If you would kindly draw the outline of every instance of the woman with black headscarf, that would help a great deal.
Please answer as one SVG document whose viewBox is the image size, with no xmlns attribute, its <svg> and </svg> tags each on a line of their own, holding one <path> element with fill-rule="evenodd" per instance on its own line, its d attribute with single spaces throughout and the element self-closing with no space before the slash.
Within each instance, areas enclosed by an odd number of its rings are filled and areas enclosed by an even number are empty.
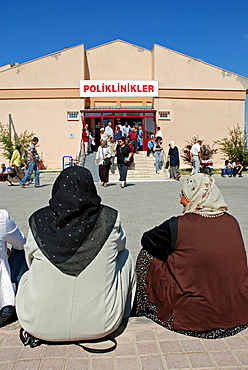
<svg viewBox="0 0 248 370">
<path fill-rule="evenodd" d="M 118 211 L 101 204 L 101 199 L 97 194 L 90 170 L 77 166 L 68 168 L 61 172 L 54 184 L 49 205 L 35 212 L 29 219 L 30 231 L 25 250 L 29 271 L 24 274 L 20 282 L 17 299 L 17 312 L 20 323 L 26 331 L 37 338 L 50 341 L 71 341 L 101 338 L 118 328 L 123 318 L 129 316 L 135 291 L 135 279 L 133 263 L 129 251 L 125 248 L 126 240 L 125 233 L 121 226 Z"/>
</svg>

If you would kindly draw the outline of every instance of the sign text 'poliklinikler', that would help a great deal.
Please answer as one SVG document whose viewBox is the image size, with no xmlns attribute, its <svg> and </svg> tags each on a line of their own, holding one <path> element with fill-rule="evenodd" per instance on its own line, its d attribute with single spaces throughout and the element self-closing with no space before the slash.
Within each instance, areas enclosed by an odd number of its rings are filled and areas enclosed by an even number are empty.
<svg viewBox="0 0 248 370">
<path fill-rule="evenodd" d="M 126 97 L 140 97 L 144 96 L 151 97 L 158 97 L 158 81 L 152 80 L 140 81 L 142 80 L 128 80 L 130 81 L 124 80 L 80 80 L 80 97 L 115 97 L 119 96 Z"/>
</svg>

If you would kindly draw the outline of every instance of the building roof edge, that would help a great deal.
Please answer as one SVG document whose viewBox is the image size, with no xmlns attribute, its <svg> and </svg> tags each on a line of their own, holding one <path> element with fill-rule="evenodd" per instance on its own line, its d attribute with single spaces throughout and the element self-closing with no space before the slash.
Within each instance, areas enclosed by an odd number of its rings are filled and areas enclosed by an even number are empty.
<svg viewBox="0 0 248 370">
<path fill-rule="evenodd" d="M 243 76 L 231 71 L 225 69 L 217 66 L 215 65 L 204 61 L 188 55 L 169 48 L 158 44 L 154 44 L 153 47 L 152 51 L 154 50 L 155 46 L 157 46 L 161 48 L 166 49 L 176 54 L 178 54 L 185 57 L 189 58 L 198 62 L 209 66 L 220 70 L 227 73 L 230 73 L 240 78 L 246 79 L 248 83 L 248 77 Z"/>
<path fill-rule="evenodd" d="M 0 73 L 3 73 L 18 67 L 26 65 L 39 60 L 44 59 L 53 55 L 55 55 L 58 53 L 65 52 L 75 48 L 84 46 L 84 44 L 81 44 L 70 47 L 66 47 L 62 49 L 45 55 L 28 61 L 21 63 L 16 63 L 10 64 L 10 68 L 5 69 L 1 71 L 0 69 Z M 1 65 L 0 67 L 1 69 Z M 2 67 L 4 67 L 3 65 Z M 14 65 L 15 64 L 17 65 Z"/>
</svg>

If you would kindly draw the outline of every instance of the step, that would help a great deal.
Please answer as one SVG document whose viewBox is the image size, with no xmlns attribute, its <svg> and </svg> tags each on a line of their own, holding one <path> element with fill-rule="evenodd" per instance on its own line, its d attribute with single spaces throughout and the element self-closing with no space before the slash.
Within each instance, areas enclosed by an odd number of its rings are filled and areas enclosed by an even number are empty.
<svg viewBox="0 0 248 370">
<path fill-rule="evenodd" d="M 139 152 L 135 154 L 134 155 L 134 161 L 135 167 L 133 168 L 134 167 L 129 168 L 128 173 L 128 178 L 155 178 L 153 177 L 160 178 L 168 178 L 168 171 L 167 173 L 163 170 L 160 171 L 160 174 L 156 174 L 155 163 L 155 158 L 153 155 L 147 156 L 146 150 L 142 152 Z M 115 172 L 115 174 L 110 173 L 110 180 L 117 180 L 118 182 L 119 178 L 118 170 L 116 167 Z M 116 165 L 116 161 L 115 159 L 115 163 Z"/>
<path fill-rule="evenodd" d="M 161 172 L 158 174 L 154 173 L 156 172 L 150 173 L 133 173 L 132 171 L 128 171 L 127 177 L 130 178 L 155 178 L 153 177 L 160 178 L 168 178 L 168 176 L 165 172 Z M 114 174 L 110 173 L 110 181 L 117 180 L 118 182 L 119 178 L 119 174 L 117 173 Z"/>
</svg>

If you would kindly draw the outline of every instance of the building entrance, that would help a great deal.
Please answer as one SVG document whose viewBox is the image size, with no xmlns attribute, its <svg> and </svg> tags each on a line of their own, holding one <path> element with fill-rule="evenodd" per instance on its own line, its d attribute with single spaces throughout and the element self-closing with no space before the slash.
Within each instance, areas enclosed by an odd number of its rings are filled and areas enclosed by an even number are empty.
<svg viewBox="0 0 248 370">
<path fill-rule="evenodd" d="M 110 121 L 113 132 L 115 132 L 116 126 L 123 127 L 126 121 L 131 128 L 135 126 L 141 127 L 143 134 L 143 150 L 147 150 L 147 145 L 148 141 L 152 138 L 155 132 L 156 124 L 156 110 L 150 109 L 129 110 L 119 109 L 111 109 L 106 110 L 94 109 L 81 110 L 83 123 L 83 127 L 88 123 L 88 129 L 91 133 L 91 135 L 95 138 L 96 150 L 100 143 L 100 128 L 106 128 L 106 127 Z"/>
</svg>

